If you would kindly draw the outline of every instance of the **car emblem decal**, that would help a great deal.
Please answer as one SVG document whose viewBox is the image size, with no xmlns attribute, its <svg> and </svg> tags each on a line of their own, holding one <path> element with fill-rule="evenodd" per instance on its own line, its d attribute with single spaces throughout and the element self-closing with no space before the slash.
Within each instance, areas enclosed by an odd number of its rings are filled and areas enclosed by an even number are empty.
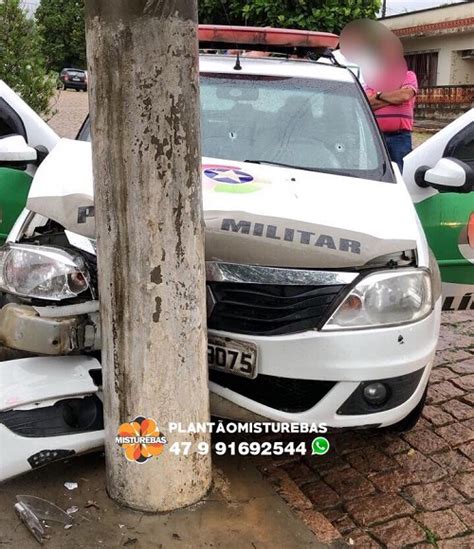
<svg viewBox="0 0 474 549">
<path fill-rule="evenodd" d="M 250 183 L 255 179 L 252 175 L 239 169 L 233 168 L 222 167 L 220 168 L 208 168 L 204 170 L 204 174 L 210 179 L 218 183 L 237 184 L 241 184 Z"/>
</svg>

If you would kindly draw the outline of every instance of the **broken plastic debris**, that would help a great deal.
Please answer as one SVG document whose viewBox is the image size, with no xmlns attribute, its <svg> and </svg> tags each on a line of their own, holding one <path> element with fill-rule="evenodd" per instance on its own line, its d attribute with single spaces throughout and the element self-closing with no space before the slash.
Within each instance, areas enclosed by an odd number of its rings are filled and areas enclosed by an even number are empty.
<svg viewBox="0 0 474 549">
<path fill-rule="evenodd" d="M 72 524 L 66 524 L 64 527 L 64 529 L 68 529 L 72 527 Z"/>
<path fill-rule="evenodd" d="M 44 521 L 57 522 L 69 527 L 72 525 L 72 518 L 61 509 L 51 502 L 35 496 L 25 495 L 16 495 L 17 502 L 14 507 L 18 516 L 38 542 L 42 544 L 44 540 L 48 537 L 45 532 L 45 528 L 49 526 L 41 522 Z"/>
<path fill-rule="evenodd" d="M 78 483 L 74 482 L 65 482 L 64 485 L 68 490 L 74 490 L 78 488 Z"/>
<path fill-rule="evenodd" d="M 16 503 L 14 506 L 15 511 L 19 518 L 38 542 L 42 545 L 46 535 L 44 529 L 41 523 L 35 515 L 31 511 L 28 507 L 20 503 Z"/>
<path fill-rule="evenodd" d="M 79 511 L 79 507 L 75 506 L 69 507 L 66 511 L 67 514 L 70 515 Z"/>
<path fill-rule="evenodd" d="M 39 497 L 27 495 L 17 495 L 16 498 L 19 503 L 29 508 L 39 520 L 41 520 L 66 524 L 72 523 L 73 519 L 64 511 L 53 503 Z"/>
</svg>

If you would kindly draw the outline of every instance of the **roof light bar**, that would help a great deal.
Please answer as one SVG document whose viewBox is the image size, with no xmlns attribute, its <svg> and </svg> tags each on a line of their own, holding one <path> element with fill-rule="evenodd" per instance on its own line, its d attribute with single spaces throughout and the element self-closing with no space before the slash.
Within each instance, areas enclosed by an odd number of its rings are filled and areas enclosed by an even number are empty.
<svg viewBox="0 0 474 549">
<path fill-rule="evenodd" d="M 290 53 L 296 50 L 312 50 L 323 51 L 327 49 L 336 49 L 340 37 L 331 33 L 289 29 L 281 29 L 266 27 L 225 26 L 221 25 L 199 25 L 199 40 L 201 48 L 225 49 L 229 47 L 245 50 L 245 49 L 284 52 Z"/>
</svg>

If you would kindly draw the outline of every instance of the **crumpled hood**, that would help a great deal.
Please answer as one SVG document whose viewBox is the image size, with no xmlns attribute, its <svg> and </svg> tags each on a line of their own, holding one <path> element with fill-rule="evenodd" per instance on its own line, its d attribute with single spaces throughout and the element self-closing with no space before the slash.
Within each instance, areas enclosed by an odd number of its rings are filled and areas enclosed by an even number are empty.
<svg viewBox="0 0 474 549">
<path fill-rule="evenodd" d="M 206 259 L 269 266 L 311 268 L 340 268 L 361 266 L 382 255 L 415 249 L 419 231 L 413 206 L 404 185 L 379 182 L 327 174 L 271 166 L 203 158 L 203 198 L 206 229 Z M 90 143 L 62 139 L 38 169 L 30 191 L 27 208 L 56 221 L 69 230 L 90 238 L 95 237 L 91 151 Z"/>
</svg>

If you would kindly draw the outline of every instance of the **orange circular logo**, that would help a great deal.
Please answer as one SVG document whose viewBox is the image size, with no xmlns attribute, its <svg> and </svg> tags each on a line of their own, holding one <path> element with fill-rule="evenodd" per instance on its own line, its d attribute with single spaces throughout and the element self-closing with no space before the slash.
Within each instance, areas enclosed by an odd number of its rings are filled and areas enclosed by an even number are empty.
<svg viewBox="0 0 474 549">
<path fill-rule="evenodd" d="M 156 421 L 150 418 L 139 416 L 130 422 L 120 425 L 115 441 L 124 449 L 125 457 L 130 461 L 142 464 L 147 462 L 151 458 L 158 456 L 163 452 L 165 446 L 168 442 L 166 438 L 158 429 Z"/>
</svg>

